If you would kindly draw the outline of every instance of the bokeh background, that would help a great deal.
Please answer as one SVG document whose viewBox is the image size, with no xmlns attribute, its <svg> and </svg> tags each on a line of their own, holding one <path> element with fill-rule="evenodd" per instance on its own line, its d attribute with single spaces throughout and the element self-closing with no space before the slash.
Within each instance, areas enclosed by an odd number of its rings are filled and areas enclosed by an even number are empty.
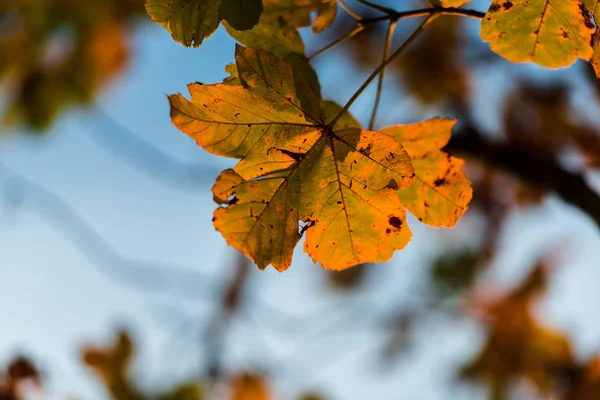
<svg viewBox="0 0 600 400">
<path fill-rule="evenodd" d="M 458 116 L 460 121 L 448 149 L 467 160 L 465 168 L 475 188 L 473 204 L 454 229 L 434 229 L 408 219 L 415 238 L 388 263 L 357 267 L 336 275 L 323 270 L 298 249 L 291 269 L 281 274 L 270 268 L 260 271 L 232 250 L 210 224 L 214 205 L 210 189 L 219 172 L 233 163 L 207 154 L 170 124 L 167 94 L 185 92 L 188 82 L 218 83 L 225 77 L 224 66 L 233 61 L 234 43 L 222 27 L 198 49 L 185 48 L 145 15 L 142 0 L 116 2 L 53 0 L 43 7 L 26 0 L 0 0 L 0 101 L 3 124 L 0 141 L 0 364 L 14 366 L 21 356 L 35 365 L 34 384 L 25 391 L 34 398 L 118 399 L 109 383 L 119 372 L 98 368 L 88 346 L 108 346 L 125 330 L 135 349 L 135 355 L 116 357 L 117 371 L 131 358 L 126 375 L 143 393 L 160 393 L 180 384 L 199 383 L 212 398 L 228 398 L 227 385 L 241 376 L 256 386 L 266 385 L 272 399 L 322 398 L 327 399 L 600 399 L 600 316 L 599 216 L 600 109 L 598 83 L 585 62 L 557 71 L 509 63 L 494 55 L 478 37 L 478 20 L 441 17 L 389 70 L 376 127 L 414 122 L 435 116 Z M 344 104 L 380 61 L 385 35 L 384 22 L 314 59 L 325 97 Z M 355 22 L 340 9 L 334 27 L 318 36 L 303 28 L 308 55 L 351 30 Z M 375 93 L 374 83 L 350 110 L 367 126 Z M 418 21 L 402 20 L 396 31 L 395 46 L 408 36 Z M 423 1 L 379 2 L 403 11 L 424 7 Z M 346 3 L 363 16 L 379 15 L 351 0 Z M 472 1 L 467 7 L 485 12 L 490 1 Z M 9 370 L 0 377 L 0 389 L 11 379 Z M 260 388 L 249 399 L 264 399 Z"/>
</svg>

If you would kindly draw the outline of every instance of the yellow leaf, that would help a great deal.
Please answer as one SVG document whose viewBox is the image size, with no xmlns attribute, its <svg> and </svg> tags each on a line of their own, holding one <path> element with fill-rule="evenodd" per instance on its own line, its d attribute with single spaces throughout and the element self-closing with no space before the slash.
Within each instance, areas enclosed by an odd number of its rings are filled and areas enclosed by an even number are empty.
<svg viewBox="0 0 600 400">
<path fill-rule="evenodd" d="M 458 185 L 457 191 L 449 186 L 432 193 L 419 191 L 436 210 L 427 210 L 428 223 L 451 225 L 464 210 L 452 211 L 438 196 L 447 193 L 466 203 L 471 198 L 458 175 L 461 162 L 442 155 L 440 148 L 448 139 L 453 122 L 430 121 L 408 131 L 396 126 L 397 136 L 362 130 L 359 123 L 337 104 L 323 100 L 302 74 L 294 73 L 296 65 L 287 58 L 280 58 L 263 50 L 249 49 L 237 46 L 236 65 L 240 86 L 190 84 L 191 101 L 179 94 L 170 97 L 172 122 L 210 153 L 241 159 L 235 167 L 222 173 L 213 187 L 214 200 L 221 205 L 214 213 L 214 225 L 231 245 L 253 260 L 261 269 L 270 264 L 281 271 L 290 266 L 294 249 L 301 237 L 306 234 L 304 249 L 314 261 L 322 263 L 324 268 L 338 270 L 365 263 L 385 261 L 409 242 L 412 233 L 405 222 L 406 209 L 397 191 L 410 186 L 416 177 L 409 155 L 401 143 L 404 139 L 417 156 L 424 185 L 436 179 L 426 168 L 434 168 L 433 174 Z M 416 201 L 406 206 L 418 209 Z M 421 152 L 428 156 L 419 158 Z"/>
<path fill-rule="evenodd" d="M 424 122 L 410 125 L 400 125 L 383 129 L 382 132 L 393 137 L 402 143 L 412 160 L 416 178 L 412 185 L 398 191 L 399 198 L 409 211 L 422 222 L 434 226 L 440 226 L 449 227 L 454 226 L 465 211 L 472 197 L 472 190 L 470 182 L 462 170 L 463 161 L 440 150 L 449 141 L 455 120 L 435 118 Z"/>
<path fill-rule="evenodd" d="M 533 62 L 545 67 L 556 68 L 570 66 L 578 57 L 588 61 L 592 56 L 591 38 L 595 30 L 584 7 L 580 0 L 494 0 L 488 12 L 483 19 L 480 32 L 482 39 L 489 42 L 491 49 L 508 60 L 514 62 Z"/>
</svg>

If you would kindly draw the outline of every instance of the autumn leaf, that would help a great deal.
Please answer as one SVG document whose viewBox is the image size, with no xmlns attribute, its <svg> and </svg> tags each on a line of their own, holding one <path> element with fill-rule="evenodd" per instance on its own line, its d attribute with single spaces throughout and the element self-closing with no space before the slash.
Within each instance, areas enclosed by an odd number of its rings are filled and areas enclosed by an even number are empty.
<svg viewBox="0 0 600 400">
<path fill-rule="evenodd" d="M 339 270 L 362 263 L 385 261 L 409 242 L 411 233 L 405 221 L 405 206 L 416 211 L 418 217 L 435 226 L 451 226 L 463 212 L 470 198 L 470 185 L 460 170 L 462 162 L 439 151 L 448 139 L 454 121 L 433 120 L 412 126 L 388 128 L 388 134 L 362 130 L 359 123 L 348 113 L 343 113 L 332 128 L 329 123 L 344 110 L 337 104 L 323 100 L 302 74 L 294 73 L 294 63 L 268 52 L 237 46 L 236 63 L 240 86 L 225 84 L 208 85 L 190 84 L 191 101 L 179 94 L 170 96 L 172 122 L 206 150 L 214 154 L 241 159 L 234 168 L 221 173 L 213 188 L 215 202 L 224 205 L 215 211 L 213 221 L 228 243 L 255 261 L 261 269 L 271 264 L 280 271 L 291 265 L 293 251 L 302 235 L 306 234 L 304 249 L 315 262 L 321 262 L 324 268 Z M 401 143 L 407 140 L 420 169 L 420 184 L 413 189 L 409 186 L 415 178 L 410 158 Z M 404 206 L 402 189 L 414 191 L 413 198 Z"/>
<path fill-rule="evenodd" d="M 314 33 L 319 33 L 331 26 L 337 14 L 337 4 L 336 0 L 263 0 L 264 6 L 263 20 L 267 22 L 272 22 L 276 21 L 280 18 L 288 25 L 294 27 L 306 27 L 312 24 Z M 316 18 L 312 22 L 311 14 L 316 11 L 317 13 Z"/>
<path fill-rule="evenodd" d="M 408 157 L 401 144 L 389 136 L 352 127 L 357 122 L 346 116 L 331 130 L 326 123 L 335 116 L 324 113 L 340 110 L 330 103 L 321 103 L 317 94 L 292 71 L 293 67 L 289 62 L 264 51 L 238 47 L 236 51 L 237 67 L 243 86 L 190 84 L 191 102 L 180 95 L 170 96 L 174 124 L 195 139 L 205 149 L 216 154 L 242 159 L 232 171 L 226 171 L 218 178 L 213 191 L 218 201 L 228 200 L 227 206 L 215 210 L 214 223 L 230 244 L 251 258 L 262 268 L 271 263 L 281 271 L 290 265 L 293 251 L 300 237 L 298 220 L 308 224 L 305 248 L 314 261 L 322 263 L 325 268 L 340 269 L 365 262 L 389 260 L 395 250 L 404 247 L 410 237 L 410 232 L 404 222 L 405 211 L 392 187 L 404 187 L 412 181 L 413 171 Z"/>
<path fill-rule="evenodd" d="M 391 136 L 402 143 L 411 158 L 415 173 L 415 181 L 408 187 L 398 191 L 399 198 L 409 211 L 422 222 L 434 226 L 442 226 L 449 227 L 454 226 L 465 211 L 472 197 L 472 189 L 469 180 L 461 169 L 463 164 L 462 160 L 445 153 L 440 149 L 450 140 L 452 128 L 456 122 L 455 120 L 435 118 L 421 123 L 409 125 L 401 125 L 384 129 L 381 132 Z"/>
<path fill-rule="evenodd" d="M 489 42 L 491 49 L 508 60 L 514 62 L 533 62 L 545 67 L 554 68 L 570 66 L 578 57 L 588 61 L 592 57 L 593 51 L 590 44 L 595 28 L 580 0 L 563 0 L 559 1 L 541 0 L 494 0 L 489 10 L 483 19 L 480 32 L 483 40 Z"/>
</svg>

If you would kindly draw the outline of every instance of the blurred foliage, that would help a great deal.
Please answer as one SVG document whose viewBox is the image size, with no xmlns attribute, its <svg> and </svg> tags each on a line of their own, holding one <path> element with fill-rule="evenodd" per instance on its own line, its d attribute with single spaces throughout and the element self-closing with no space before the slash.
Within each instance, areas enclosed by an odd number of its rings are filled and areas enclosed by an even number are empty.
<svg viewBox="0 0 600 400">
<path fill-rule="evenodd" d="M 442 296 L 453 295 L 459 295 L 470 288 L 477 274 L 480 263 L 479 252 L 465 250 L 449 253 L 445 253 L 433 261 L 431 271 L 431 277 L 436 288 Z"/>
<path fill-rule="evenodd" d="M 8 365 L 5 371 L 0 374 L 0 400 L 26 400 L 26 394 L 22 387 L 25 382 L 32 382 L 37 386 L 41 385 L 41 376 L 36 366 L 28 359 L 19 355 L 13 359 Z"/>
<path fill-rule="evenodd" d="M 0 79 L 6 91 L 7 105 L 2 116 L 4 123 L 10 125 L 23 125 L 40 131 L 48 127 L 57 115 L 71 105 L 91 103 L 96 92 L 120 74 L 130 58 L 129 25 L 144 13 L 143 0 L 57 0 L 47 1 L 25 0 L 0 0 Z"/>
</svg>

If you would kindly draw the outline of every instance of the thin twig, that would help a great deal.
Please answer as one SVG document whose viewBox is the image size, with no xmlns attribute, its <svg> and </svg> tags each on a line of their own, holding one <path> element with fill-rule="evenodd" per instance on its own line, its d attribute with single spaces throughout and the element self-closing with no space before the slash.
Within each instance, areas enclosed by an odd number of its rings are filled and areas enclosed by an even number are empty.
<svg viewBox="0 0 600 400">
<path fill-rule="evenodd" d="M 346 5 L 345 0 L 337 0 L 338 3 L 346 13 L 356 20 L 360 22 L 363 18 L 352 10 L 351 8 Z"/>
<path fill-rule="evenodd" d="M 381 98 L 382 91 L 385 74 L 385 68 L 383 68 L 379 75 L 377 87 L 377 91 L 374 105 L 368 129 L 373 130 Z M 393 36 L 395 28 L 397 24 L 397 20 L 392 20 L 389 24 L 386 37 L 385 47 L 384 49 L 382 63 L 386 61 L 390 53 L 393 40 Z"/>
<path fill-rule="evenodd" d="M 390 8 L 373 3 L 371 1 L 367 0 L 356 0 L 360 3 L 366 6 L 389 15 L 394 15 L 398 12 Z"/>
<path fill-rule="evenodd" d="M 354 94 L 339 113 L 336 116 L 327 126 L 331 129 L 347 111 L 374 79 L 379 75 L 381 71 L 401 54 L 420 34 L 428 25 L 441 14 L 438 12 L 432 12 L 425 20 L 408 38 L 392 55 L 380 64 L 377 68 L 366 80 L 362 85 Z"/>
<path fill-rule="evenodd" d="M 364 30 L 365 26 L 359 23 L 354 29 L 347 34 L 342 37 L 337 39 L 314 53 L 307 58 L 310 60 L 327 51 L 339 44 L 354 36 L 363 30 Z"/>
</svg>

